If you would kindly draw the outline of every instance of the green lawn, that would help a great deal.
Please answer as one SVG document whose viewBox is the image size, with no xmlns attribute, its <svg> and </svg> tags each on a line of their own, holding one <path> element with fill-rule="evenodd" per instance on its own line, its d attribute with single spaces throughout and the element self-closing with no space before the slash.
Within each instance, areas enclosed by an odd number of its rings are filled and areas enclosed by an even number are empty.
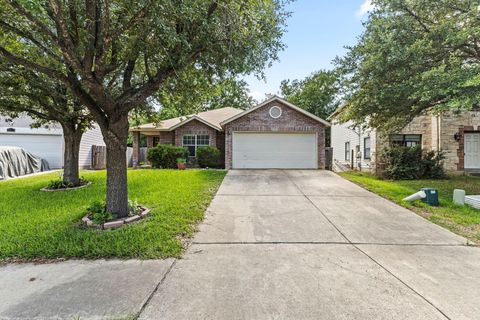
<svg viewBox="0 0 480 320">
<path fill-rule="evenodd" d="M 454 189 L 462 189 L 466 190 L 467 194 L 480 194 L 480 177 L 464 176 L 450 177 L 449 179 L 435 180 L 415 180 L 399 181 L 381 180 L 368 173 L 352 172 L 340 173 L 343 177 L 367 189 L 414 211 L 435 223 L 443 226 L 451 230 L 456 233 L 466 237 L 475 242 L 480 244 L 480 211 L 467 206 L 463 206 L 455 205 L 452 200 Z M 438 189 L 439 193 L 440 207 L 432 207 L 425 204 L 420 201 L 413 202 L 405 202 L 401 200 L 405 197 L 420 190 L 423 187 L 432 187 Z"/>
<path fill-rule="evenodd" d="M 50 180 L 58 178 L 58 173 L 0 182 L 0 261 L 25 260 L 48 258 L 70 258 L 74 257 L 85 258 L 115 257 L 128 258 L 161 258 L 179 256 L 182 252 L 182 240 L 192 235 L 196 224 L 202 219 L 205 210 L 224 177 L 226 171 L 214 170 L 129 170 L 129 197 L 152 209 L 150 215 L 140 222 L 115 230 L 103 231 L 79 228 L 79 223 L 89 204 L 96 200 L 103 201 L 105 196 L 105 171 L 91 172 L 81 172 L 85 178 L 92 181 L 92 185 L 83 189 L 60 192 L 41 192 L 39 189 L 45 186 Z"/>
</svg>

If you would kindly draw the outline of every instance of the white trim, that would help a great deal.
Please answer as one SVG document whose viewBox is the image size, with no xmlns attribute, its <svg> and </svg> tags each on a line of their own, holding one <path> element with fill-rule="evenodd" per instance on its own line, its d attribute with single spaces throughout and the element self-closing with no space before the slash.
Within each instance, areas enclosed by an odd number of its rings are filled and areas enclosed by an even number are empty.
<svg viewBox="0 0 480 320">
<path fill-rule="evenodd" d="M 472 152 L 467 154 L 466 146 L 467 140 L 467 136 L 470 137 L 479 136 L 479 145 L 480 143 L 480 133 L 478 132 L 465 132 L 464 135 L 464 156 L 465 154 L 464 161 L 464 169 L 468 170 L 471 169 L 480 169 L 480 161 L 479 154 L 477 151 L 476 153 Z M 474 161 L 467 163 L 467 156 L 474 156 L 472 155 L 476 155 Z M 476 146 L 480 148 L 480 145 Z M 474 141 L 470 141 L 471 143 Z"/>
<path fill-rule="evenodd" d="M 170 131 L 174 130 L 179 127 L 194 120 L 197 120 L 202 123 L 218 131 L 222 131 L 222 128 L 218 127 L 199 117 L 195 115 L 169 128 L 168 131 Z"/>
<path fill-rule="evenodd" d="M 197 149 L 198 147 L 211 146 L 211 139 L 210 134 L 197 134 L 185 133 L 187 134 L 183 134 L 181 138 L 182 140 L 182 147 L 187 147 L 187 148 L 192 146 L 195 147 L 195 155 L 193 156 L 188 155 L 190 156 L 188 157 L 196 157 Z M 198 136 L 207 136 L 208 138 L 208 145 L 199 145 L 197 141 Z M 187 136 L 194 137 L 194 144 L 192 145 L 185 145 L 184 142 L 184 137 L 186 137 Z"/>
<path fill-rule="evenodd" d="M 332 126 L 329 122 L 318 117 L 305 110 L 298 107 L 281 98 L 277 96 L 273 96 L 273 97 L 265 101 L 250 109 L 244 111 L 232 117 L 221 122 L 220 125 L 222 126 L 239 118 L 262 107 L 271 102 L 276 100 L 289 107 L 323 124 L 328 127 Z"/>
<path fill-rule="evenodd" d="M 283 112 L 281 108 L 279 106 L 276 105 L 272 106 L 269 110 L 269 114 L 271 118 L 276 119 L 280 118 L 281 117 Z M 272 115 L 272 110 L 278 110 L 279 112 L 278 116 L 276 116 Z"/>
<path fill-rule="evenodd" d="M 12 127 L 3 127 L 1 128 L 0 129 L 0 134 L 7 135 L 44 135 L 55 136 L 59 136 L 63 135 L 63 131 L 56 129 L 52 129 L 54 130 L 43 128 L 34 128 Z M 14 133 L 6 131 L 9 129 L 15 129 Z"/>
</svg>

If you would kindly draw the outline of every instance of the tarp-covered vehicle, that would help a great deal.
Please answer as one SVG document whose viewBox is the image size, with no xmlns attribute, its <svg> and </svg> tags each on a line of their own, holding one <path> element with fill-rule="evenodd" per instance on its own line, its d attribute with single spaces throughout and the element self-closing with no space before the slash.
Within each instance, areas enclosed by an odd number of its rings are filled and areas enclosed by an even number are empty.
<svg viewBox="0 0 480 320">
<path fill-rule="evenodd" d="M 4 146 L 0 146 L 0 180 L 5 179 L 16 177 L 39 172 L 46 171 L 50 170 L 49 165 L 47 161 L 39 157 L 33 155 L 27 151 L 22 148 L 18 147 Z"/>
</svg>

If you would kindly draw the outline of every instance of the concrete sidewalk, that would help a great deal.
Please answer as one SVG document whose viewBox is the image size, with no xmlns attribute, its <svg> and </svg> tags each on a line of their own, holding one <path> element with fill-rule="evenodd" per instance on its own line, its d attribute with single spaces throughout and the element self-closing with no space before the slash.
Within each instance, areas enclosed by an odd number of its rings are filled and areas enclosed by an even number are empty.
<svg viewBox="0 0 480 320">
<path fill-rule="evenodd" d="M 466 240 L 327 171 L 234 170 L 229 172 L 207 211 L 206 218 L 183 259 L 158 261 L 72 261 L 43 265 L 8 265 L 0 268 L 0 318 L 43 319 L 102 319 L 136 317 L 143 319 L 460 319 L 477 319 L 480 315 L 480 249 L 467 246 Z"/>
</svg>

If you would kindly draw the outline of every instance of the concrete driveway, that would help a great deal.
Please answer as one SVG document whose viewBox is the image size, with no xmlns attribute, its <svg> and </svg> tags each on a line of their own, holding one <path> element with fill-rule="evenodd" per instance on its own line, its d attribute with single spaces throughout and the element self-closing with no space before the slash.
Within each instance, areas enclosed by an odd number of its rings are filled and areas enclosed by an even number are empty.
<svg viewBox="0 0 480 320">
<path fill-rule="evenodd" d="M 35 318 L 90 319 L 137 316 L 141 319 L 413 319 L 480 319 L 480 249 L 466 245 L 466 240 L 327 171 L 246 170 L 240 171 L 231 170 L 226 177 L 208 210 L 205 219 L 183 259 L 156 261 L 75 261 L 46 265 L 10 265 L 0 268 L 0 318 Z"/>
<path fill-rule="evenodd" d="M 327 171 L 246 170 L 242 171 L 231 170 L 227 175 L 209 209 L 205 220 L 184 258 L 177 261 L 141 314 L 140 319 L 407 319 L 480 319 L 480 249 L 466 246 L 466 240 Z"/>
</svg>

